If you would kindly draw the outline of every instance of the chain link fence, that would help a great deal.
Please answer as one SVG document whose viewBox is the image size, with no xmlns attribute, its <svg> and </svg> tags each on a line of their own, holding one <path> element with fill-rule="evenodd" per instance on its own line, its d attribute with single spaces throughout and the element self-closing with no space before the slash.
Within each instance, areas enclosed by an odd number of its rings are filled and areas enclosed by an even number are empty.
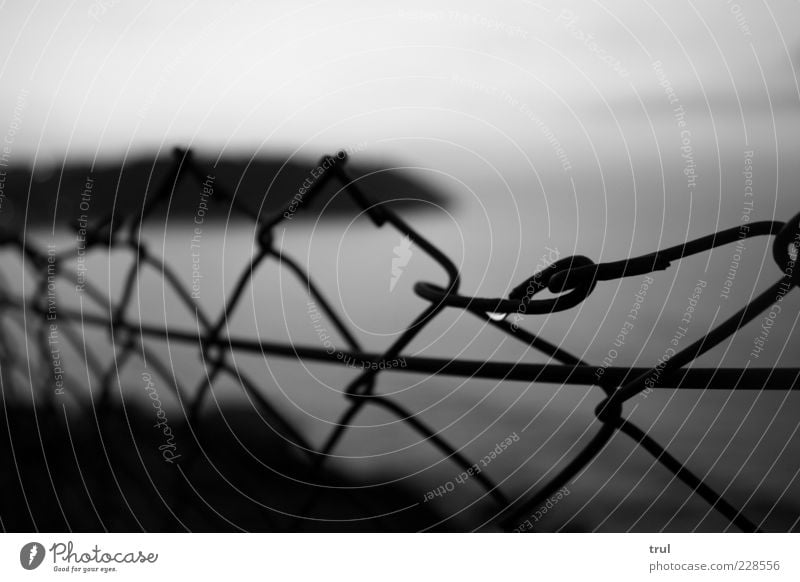
<svg viewBox="0 0 800 582">
<path fill-rule="evenodd" d="M 28 381 L 33 402 L 39 409 L 57 409 L 57 399 L 68 389 L 59 357 L 53 350 L 53 321 L 58 320 L 57 332 L 87 355 L 86 365 L 101 382 L 89 405 L 97 408 L 99 419 L 110 412 L 115 374 L 124 363 L 138 356 L 145 361 L 144 386 L 153 392 L 153 375 L 160 376 L 174 391 L 186 414 L 186 425 L 195 437 L 202 432 L 204 402 L 224 375 L 235 378 L 271 430 L 307 457 L 309 482 L 323 483 L 327 464 L 352 422 L 364 407 L 380 407 L 403 421 L 463 472 L 473 478 L 497 504 L 497 511 L 484 527 L 509 531 L 532 531 L 531 516 L 556 495 L 566 495 L 569 482 L 594 460 L 616 434 L 626 435 L 734 526 L 744 531 L 762 530 L 762 516 L 747 514 L 708 484 L 702 476 L 629 419 L 624 414 L 624 403 L 642 392 L 657 390 L 798 390 L 799 368 L 706 368 L 685 366 L 776 305 L 800 282 L 800 272 L 795 267 L 800 244 L 800 214 L 787 222 L 764 221 L 722 231 L 647 255 L 599 264 L 584 256 L 562 258 L 536 272 L 504 298 L 481 298 L 460 294 L 460 271 L 446 255 L 387 205 L 376 204 L 348 174 L 346 153 L 323 157 L 318 166 L 324 170 L 310 186 L 267 219 L 216 183 L 214 196 L 226 200 L 232 212 L 257 223 L 257 246 L 218 314 L 207 313 L 192 298 L 192 290 L 142 237 L 142 224 L 159 205 L 166 205 L 179 182 L 193 177 L 201 185 L 207 173 L 188 151 L 176 151 L 173 168 L 136 216 L 112 214 L 81 227 L 81 253 L 126 251 L 135 257 L 125 275 L 119 299 L 110 302 L 108 293 L 79 273 L 63 267 L 78 252 L 41 248 L 23 236 L 5 234 L 0 243 L 5 248 L 17 246 L 38 284 L 23 296 L 12 296 L 4 284 L 0 294 L 3 319 L 18 321 L 27 337 L 24 351 L 36 349 L 55 373 L 27 370 L 15 379 L 24 352 L 7 330 L 0 337 L 4 406 L 14 397 L 10 386 Z M 755 235 L 774 237 L 773 256 L 784 276 L 707 334 L 651 367 L 606 366 L 599 377 L 596 366 L 518 326 L 519 316 L 552 313 L 572 308 L 588 297 L 599 283 L 663 270 L 680 259 Z M 380 375 L 386 370 L 513 382 L 596 386 L 605 396 L 595 412 L 601 426 L 588 443 L 543 484 L 527 487 L 523 494 L 508 495 L 490 476 L 491 470 L 475 472 L 475 462 L 407 408 L 380 392 Z M 381 354 L 367 351 L 302 264 L 292 258 L 276 243 L 275 228 L 308 208 L 323 187 L 335 179 L 377 228 L 392 228 L 441 267 L 444 283 L 416 282 L 414 291 L 430 303 Z M 232 360 L 233 353 L 247 353 L 341 366 L 351 360 L 368 364 L 342 391 L 348 405 L 321 447 L 314 447 L 260 387 L 259 379 L 247 376 Z M 301 281 L 316 309 L 325 314 L 348 347 L 334 354 L 323 347 L 310 347 L 228 335 L 227 324 L 253 277 L 268 261 L 275 261 Z M 462 310 L 549 357 L 546 364 L 408 356 L 403 351 L 433 319 L 449 307 Z M 155 268 L 196 318 L 198 329 L 176 329 L 145 325 L 127 316 L 143 267 Z M 193 392 L 185 390 L 160 352 L 147 346 L 150 339 L 197 345 L 205 376 Z M 58 308 L 56 317 L 56 278 L 80 285 L 87 301 L 94 302 L 104 314 Z M 106 366 L 84 346 L 83 331 L 90 327 L 107 330 L 116 355 L 112 366 Z M 313 510 L 325 488 L 312 487 L 293 522 L 301 529 L 302 517 Z M 181 476 L 202 458 L 202 451 L 183 454 Z M 166 442 L 161 450 L 166 460 L 179 454 Z M 553 296 L 542 300 L 535 295 L 548 290 Z M 357 489 L 348 494 L 359 504 Z M 402 359 L 403 367 L 391 365 Z"/>
</svg>

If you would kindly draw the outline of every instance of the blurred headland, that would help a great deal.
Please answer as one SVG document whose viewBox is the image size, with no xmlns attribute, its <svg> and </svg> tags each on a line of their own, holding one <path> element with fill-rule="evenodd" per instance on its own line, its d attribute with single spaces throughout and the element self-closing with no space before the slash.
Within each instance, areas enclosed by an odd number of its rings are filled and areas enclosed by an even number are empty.
<svg viewBox="0 0 800 582">
<path fill-rule="evenodd" d="M 112 214 L 123 217 L 140 215 L 147 201 L 156 196 L 166 182 L 171 190 L 165 202 L 157 205 L 149 219 L 164 223 L 193 224 L 195 220 L 227 222 L 244 216 L 233 208 L 226 194 L 264 219 L 280 211 L 305 187 L 314 183 L 320 174 L 320 160 L 297 158 L 290 160 L 277 156 L 256 158 L 234 157 L 214 159 L 194 155 L 192 159 L 199 172 L 186 171 L 175 185 L 169 184 L 178 156 L 163 155 L 133 159 L 123 163 L 95 165 L 88 163 L 73 163 L 46 173 L 34 172 L 27 168 L 10 169 L 5 176 L 3 210 L 0 214 L 0 228 L 16 230 L 28 227 L 73 227 L 83 217 L 90 225 Z M 345 167 L 348 178 L 354 180 L 374 205 L 387 204 L 406 213 L 448 206 L 444 195 L 387 162 L 348 162 Z M 350 220 L 363 211 L 343 188 L 343 182 L 335 177 L 326 183 L 312 201 L 292 214 L 292 220 L 342 218 Z"/>
</svg>

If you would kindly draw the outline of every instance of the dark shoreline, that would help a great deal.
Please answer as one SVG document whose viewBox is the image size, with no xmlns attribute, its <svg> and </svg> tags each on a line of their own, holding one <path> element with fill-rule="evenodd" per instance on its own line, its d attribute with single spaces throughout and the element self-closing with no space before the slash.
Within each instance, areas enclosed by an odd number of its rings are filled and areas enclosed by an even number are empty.
<svg viewBox="0 0 800 582">
<path fill-rule="evenodd" d="M 143 205 L 158 192 L 174 167 L 176 158 L 139 158 L 123 165 L 106 165 L 93 167 L 89 164 L 70 164 L 43 178 L 29 169 L 5 169 L 0 210 L 0 226 L 8 231 L 20 231 L 26 226 L 63 226 L 74 228 L 81 219 L 91 224 L 112 214 L 128 217 L 141 214 Z M 192 224 L 200 211 L 204 222 L 224 222 L 243 218 L 220 193 L 227 192 L 240 204 L 263 217 L 270 216 L 284 208 L 313 173 L 318 164 L 313 161 L 287 161 L 277 158 L 263 158 L 252 160 L 241 158 L 222 159 L 215 166 L 212 159 L 197 158 L 193 161 L 212 178 L 213 192 L 209 192 L 203 182 L 189 172 L 182 176 L 164 203 L 158 205 L 147 219 Z M 389 205 L 407 212 L 419 212 L 449 206 L 449 199 L 426 184 L 390 168 L 392 164 L 347 162 L 347 171 L 373 203 Z M 304 207 L 293 218 L 297 220 L 324 218 L 352 218 L 362 211 L 341 189 L 342 184 L 335 179 L 324 186 L 310 205 Z"/>
</svg>

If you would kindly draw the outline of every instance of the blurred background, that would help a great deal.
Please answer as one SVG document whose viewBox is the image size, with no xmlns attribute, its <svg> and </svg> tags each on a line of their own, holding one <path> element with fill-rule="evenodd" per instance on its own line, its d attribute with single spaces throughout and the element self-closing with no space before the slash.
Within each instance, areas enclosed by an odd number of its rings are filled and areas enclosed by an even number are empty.
<svg viewBox="0 0 800 582">
<path fill-rule="evenodd" d="M 190 148 L 209 176 L 263 216 L 288 202 L 323 154 L 345 149 L 354 175 L 372 178 L 363 188 L 376 201 L 406 199 L 397 211 L 459 265 L 464 294 L 499 298 L 551 260 L 581 253 L 597 262 L 624 259 L 754 220 L 787 220 L 800 210 L 800 99 L 798 3 L 502 2 L 406 2 L 401 9 L 368 2 L 177 2 L 166 5 L 112 0 L 0 4 L 1 227 L 46 253 L 48 243 L 64 254 L 67 272 L 86 274 L 113 302 L 120 297 L 133 253 L 96 248 L 79 258 L 75 229 L 82 215 L 91 223 L 110 213 L 134 218 L 168 173 L 172 148 Z M 81 342 L 63 348 L 68 390 L 51 425 L 27 416 L 50 397 L 37 393 L 46 361 L 29 343 L 42 316 L 8 305 L 3 312 L 3 403 L 9 440 L 4 454 L 5 530 L 38 528 L 35 500 L 47 500 L 51 528 L 181 529 L 294 529 L 473 529 L 485 527 L 499 508 L 473 480 L 427 503 L 424 495 L 462 472 L 407 424 L 382 408 L 366 406 L 354 419 L 327 464 L 330 482 L 293 461 L 295 452 L 264 425 L 233 374 L 215 383 L 206 404 L 211 427 L 204 437 L 186 428 L 177 442 L 222 456 L 202 455 L 208 470 L 193 473 L 162 462 L 149 424 L 152 414 L 136 356 L 122 361 L 106 330 L 76 325 Z M 792 392 L 661 390 L 629 404 L 629 416 L 767 530 L 797 530 L 800 511 L 798 401 Z M 512 500 L 542 483 L 577 452 L 598 429 L 593 410 L 603 396 L 597 388 L 428 376 L 393 370 L 378 375 L 377 389 L 413 411 L 470 459 L 481 459 L 512 434 L 520 437 L 485 469 Z M 613 344 L 642 285 L 639 277 L 601 284 L 581 306 L 558 314 L 526 317 L 522 326 L 598 365 L 614 349 L 613 365 L 655 365 L 673 338 L 699 281 L 705 282 L 683 344 L 687 346 L 779 278 L 768 236 L 682 260 L 656 275 L 623 346 Z M 305 266 L 368 351 L 384 351 L 428 304 L 412 292 L 416 281 L 446 282 L 442 270 L 413 245 L 399 275 L 392 265 L 404 238 L 390 227 L 377 228 L 334 186 L 310 208 L 304 208 L 274 231 L 278 246 Z M 568 495 L 535 526 L 542 530 L 657 531 L 724 530 L 729 524 L 626 437 L 620 435 L 571 483 Z M 187 177 L 141 229 L 149 250 L 174 268 L 198 307 L 218 317 L 257 248 L 255 222 L 239 218 L 219 196 L 204 200 L 201 182 Z M 232 367 L 257 379 L 260 390 L 318 449 L 348 405 L 341 393 L 356 370 L 271 356 L 234 354 Z M 241 303 L 224 323 L 229 335 L 321 348 L 319 324 L 345 349 L 331 322 L 312 320 L 304 287 L 276 261 L 266 262 L 247 283 Z M 467 313 L 445 309 L 403 353 L 407 355 L 540 362 L 546 359 Z M 798 292 L 789 293 L 757 359 L 750 355 L 764 323 L 761 317 L 697 361 L 698 366 L 799 366 Z M 186 309 L 158 269 L 145 268 L 137 281 L 129 318 L 137 323 L 198 332 L 197 315 Z M 166 361 L 172 381 L 158 380 L 165 412 L 178 426 L 186 408 L 171 392 L 177 382 L 193 390 L 209 371 L 194 345 L 166 340 L 147 342 Z M 35 297 L 38 272 L 13 244 L 0 253 L 3 297 Z M 86 350 L 110 366 L 116 415 L 107 427 L 83 411 L 98 395 L 87 361 Z M 108 316 L 67 280 L 58 286 L 58 309 Z M 116 500 L 92 503 L 110 488 L 78 477 L 101 466 Z M 187 508 L 174 509 L 174 480 L 196 492 Z M 66 449 L 66 429 L 83 431 L 84 444 Z M 309 508 L 305 489 L 324 489 L 323 500 Z M 117 454 L 103 454 L 102 433 L 118 445 Z M 147 521 L 152 499 L 160 499 L 160 518 Z M 56 453 L 37 436 L 50 427 Z M 214 207 L 198 224 L 201 201 Z M 347 492 L 347 510 L 334 494 Z"/>
</svg>

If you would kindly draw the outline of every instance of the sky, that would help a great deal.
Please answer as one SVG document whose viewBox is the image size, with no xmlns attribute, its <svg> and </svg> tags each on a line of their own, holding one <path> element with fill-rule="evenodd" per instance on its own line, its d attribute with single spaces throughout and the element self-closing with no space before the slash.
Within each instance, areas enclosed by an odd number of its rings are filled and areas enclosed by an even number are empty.
<svg viewBox="0 0 800 582">
<path fill-rule="evenodd" d="M 438 152 L 445 158 L 458 148 L 499 150 L 511 142 L 527 153 L 555 149 L 550 133 L 578 160 L 620 136 L 635 144 L 654 132 L 656 144 L 664 141 L 659 132 L 674 130 L 664 83 L 665 79 L 702 134 L 720 142 L 715 125 L 735 133 L 737 141 L 772 140 L 789 123 L 786 136 L 796 135 L 799 92 L 797 75 L 800 43 L 798 2 L 542 2 L 404 2 L 401 8 L 376 2 L 238 1 L 133 2 L 128 0 L 1 2 L 0 8 L 0 133 L 13 132 L 13 163 L 46 167 L 68 160 L 114 160 L 182 144 L 219 152 L 303 151 L 314 155 L 336 148 L 369 144 L 367 155 L 397 157 L 418 162 L 412 147 L 442 139 Z"/>
<path fill-rule="evenodd" d="M 319 155 L 346 148 L 353 159 L 385 164 L 451 196 L 457 219 L 486 226 L 476 244 L 512 249 L 518 263 L 523 249 L 551 246 L 614 256 L 649 250 L 740 223 L 743 214 L 745 167 L 752 168 L 757 195 L 751 219 L 784 219 L 796 213 L 800 173 L 800 66 L 800 2 L 619 2 L 403 2 L 402 7 L 368 1 L 175 2 L 163 3 L 120 0 L 54 1 L 0 3 L 0 135 L 3 166 L 32 167 L 35 177 L 52 177 L 63 163 L 125 164 L 127 160 L 164 154 L 181 145 L 209 156 L 319 159 Z"/>
<path fill-rule="evenodd" d="M 581 253 L 600 263 L 644 253 L 752 220 L 785 219 L 798 212 L 800 180 L 800 2 L 645 0 L 593 2 L 473 1 L 405 2 L 275 0 L 256 2 L 89 0 L 0 1 L 0 166 L 32 166 L 35 174 L 51 175 L 61 163 L 114 163 L 187 145 L 213 156 L 315 157 L 340 148 L 416 173 L 453 196 L 454 204 L 414 223 L 462 268 L 464 293 L 496 297 L 531 275 L 547 248 L 563 257 Z M 395 234 L 333 223 L 312 238 L 298 220 L 288 232 L 289 249 L 306 258 L 326 289 L 343 282 L 344 311 L 361 315 L 366 332 L 397 333 L 418 301 L 407 282 L 440 279 L 441 272 L 418 253 L 397 295 L 386 298 Z M 663 353 L 697 281 L 709 281 L 702 308 L 693 322 L 693 335 L 734 314 L 756 290 L 773 283 L 778 275 L 766 239 L 749 241 L 731 300 L 718 298 L 736 251 L 729 246 L 682 262 L 658 276 L 637 334 L 617 363 L 652 362 Z M 528 323 L 595 362 L 606 356 L 641 283 L 631 278 L 601 286 L 580 308 Z M 798 365 L 797 292 L 769 338 L 775 353 L 758 364 Z M 455 326 L 453 343 L 437 342 L 442 354 L 455 354 L 458 342 L 469 341 L 477 356 L 493 353 L 498 338 Z M 250 255 L 252 239 L 233 229 L 241 244 L 208 243 L 228 270 L 236 272 Z M 761 319 L 742 331 L 724 363 L 743 365 Z M 185 277 L 192 274 L 184 232 L 174 229 L 172 252 Z M 746 180 L 754 180 L 752 216 L 747 206 Z M 305 310 L 304 304 L 268 315 L 276 318 Z M 364 272 L 379 272 L 367 296 Z"/>
</svg>

